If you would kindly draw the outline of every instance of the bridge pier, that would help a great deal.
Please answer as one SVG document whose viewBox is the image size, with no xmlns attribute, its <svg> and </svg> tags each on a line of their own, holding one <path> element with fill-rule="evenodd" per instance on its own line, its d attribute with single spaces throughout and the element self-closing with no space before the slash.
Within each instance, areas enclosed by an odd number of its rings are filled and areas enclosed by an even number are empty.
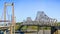
<svg viewBox="0 0 60 34">
<path fill-rule="evenodd" d="M 58 31 L 59 27 L 57 26 L 52 26 L 51 29 L 51 34 L 58 34 Z"/>
</svg>

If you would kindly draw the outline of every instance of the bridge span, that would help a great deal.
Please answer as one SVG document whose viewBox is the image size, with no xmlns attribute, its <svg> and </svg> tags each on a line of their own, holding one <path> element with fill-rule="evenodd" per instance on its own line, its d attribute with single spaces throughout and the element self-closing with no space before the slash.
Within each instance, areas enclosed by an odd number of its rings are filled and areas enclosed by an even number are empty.
<svg viewBox="0 0 60 34">
<path fill-rule="evenodd" d="M 37 26 L 38 27 L 37 32 L 37 34 L 38 34 L 39 28 L 40 27 L 51 27 L 51 34 L 53 34 L 56 30 L 60 29 L 60 26 L 58 26 L 57 21 L 58 20 L 48 17 L 43 11 L 39 11 L 38 10 L 37 15 L 34 21 L 29 17 L 27 17 L 27 19 L 22 22 L 24 23 L 21 23 L 20 27 L 21 25 L 20 29 L 25 26 Z"/>
</svg>

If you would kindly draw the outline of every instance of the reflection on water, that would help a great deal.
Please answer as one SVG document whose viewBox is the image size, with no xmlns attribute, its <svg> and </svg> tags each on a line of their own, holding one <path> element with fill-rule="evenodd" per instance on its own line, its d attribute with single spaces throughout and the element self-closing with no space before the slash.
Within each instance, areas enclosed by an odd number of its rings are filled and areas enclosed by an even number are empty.
<svg viewBox="0 0 60 34">
<path fill-rule="evenodd" d="M 20 31 L 16 31 L 15 34 L 24 34 L 24 32 Z M 5 34 L 3 33 L 5 32 L 0 30 L 0 34 Z M 9 34 L 9 31 L 7 29 L 6 34 Z"/>
</svg>

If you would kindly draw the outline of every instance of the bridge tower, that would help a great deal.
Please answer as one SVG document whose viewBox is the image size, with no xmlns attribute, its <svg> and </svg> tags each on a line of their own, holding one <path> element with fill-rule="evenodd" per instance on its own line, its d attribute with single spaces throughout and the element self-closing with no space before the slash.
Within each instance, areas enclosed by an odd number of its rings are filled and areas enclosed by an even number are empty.
<svg viewBox="0 0 60 34">
<path fill-rule="evenodd" d="M 14 33 L 15 31 L 15 25 L 14 14 L 14 3 L 6 3 L 5 1 L 4 6 L 4 20 L 6 21 L 6 15 L 7 6 L 12 6 L 12 13 L 11 24 L 9 28 L 10 28 L 10 34 L 14 34 L 12 32 L 12 30 L 13 32 L 12 27 L 14 28 Z M 6 25 L 6 22 L 5 22 L 4 21 L 4 25 Z"/>
</svg>

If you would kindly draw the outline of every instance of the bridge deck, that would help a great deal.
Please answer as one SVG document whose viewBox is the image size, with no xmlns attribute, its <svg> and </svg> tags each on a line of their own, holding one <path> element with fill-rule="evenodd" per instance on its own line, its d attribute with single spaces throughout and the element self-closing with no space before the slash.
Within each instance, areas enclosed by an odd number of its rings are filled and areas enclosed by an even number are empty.
<svg viewBox="0 0 60 34">
<path fill-rule="evenodd" d="M 0 26 L 0 30 L 5 30 L 9 29 L 10 26 Z"/>
<path fill-rule="evenodd" d="M 11 26 L 0 26 L 0 28 L 6 28 Z"/>
<path fill-rule="evenodd" d="M 11 22 L 8 20 L 0 20 L 0 22 Z"/>
</svg>

